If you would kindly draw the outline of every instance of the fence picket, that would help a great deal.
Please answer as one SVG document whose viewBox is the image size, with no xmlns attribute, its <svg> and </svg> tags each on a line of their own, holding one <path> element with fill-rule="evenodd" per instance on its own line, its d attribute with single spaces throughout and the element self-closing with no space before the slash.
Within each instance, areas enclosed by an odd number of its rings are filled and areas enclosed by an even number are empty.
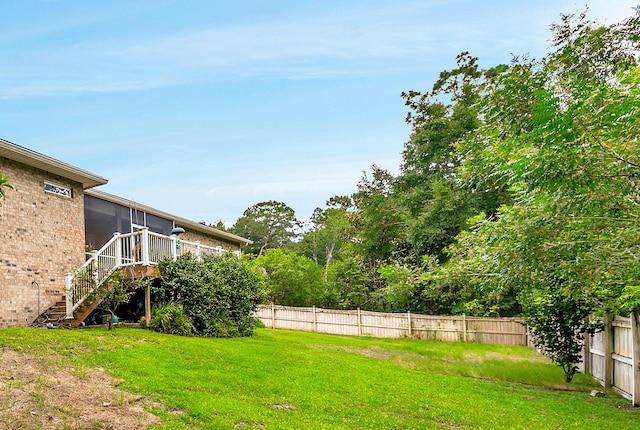
<svg viewBox="0 0 640 430">
<path fill-rule="evenodd" d="M 331 310 L 313 307 L 309 309 L 272 305 L 258 307 L 256 314 L 268 327 L 318 332 L 322 333 L 394 338 L 407 337 L 448 341 L 463 341 L 510 345 L 527 345 L 526 329 L 517 318 L 477 318 L 465 316 L 437 316 L 416 314 L 409 312 L 400 314 L 363 311 L 359 309 L 355 310 Z"/>
</svg>

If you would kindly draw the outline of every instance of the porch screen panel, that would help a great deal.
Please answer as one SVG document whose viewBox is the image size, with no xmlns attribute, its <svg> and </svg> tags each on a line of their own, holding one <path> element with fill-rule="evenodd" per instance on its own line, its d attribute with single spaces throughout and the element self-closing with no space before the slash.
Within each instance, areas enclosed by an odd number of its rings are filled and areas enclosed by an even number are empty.
<svg viewBox="0 0 640 430">
<path fill-rule="evenodd" d="M 91 196 L 85 194 L 84 198 L 85 202 L 84 210 L 85 214 L 85 240 L 87 250 L 94 250 L 99 249 L 112 238 L 114 232 L 127 233 L 131 231 L 131 224 L 129 208 Z"/>
<path fill-rule="evenodd" d="M 165 235 L 169 235 L 170 232 L 173 228 L 173 221 L 163 218 L 157 216 L 149 213 L 146 213 L 146 225 L 152 232 Z"/>
</svg>

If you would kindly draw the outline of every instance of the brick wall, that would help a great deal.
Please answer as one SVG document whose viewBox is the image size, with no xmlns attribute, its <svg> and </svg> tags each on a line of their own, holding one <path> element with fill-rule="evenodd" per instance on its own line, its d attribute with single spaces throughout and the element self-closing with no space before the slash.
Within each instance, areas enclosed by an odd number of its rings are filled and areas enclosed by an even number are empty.
<svg viewBox="0 0 640 430">
<path fill-rule="evenodd" d="M 29 325 L 37 316 L 55 302 L 63 298 L 65 286 L 64 275 L 84 263 L 84 215 L 83 190 L 80 184 L 8 159 L 0 157 L 0 172 L 7 177 L 14 190 L 8 190 L 0 208 L 0 327 Z M 72 199 L 44 192 L 44 181 L 72 189 Z"/>
<path fill-rule="evenodd" d="M 237 251 L 242 249 L 237 243 L 229 242 L 200 233 L 194 230 L 189 229 L 185 229 L 185 233 L 180 235 L 180 239 L 185 241 L 194 242 L 199 241 L 203 245 L 209 246 L 213 247 L 220 246 L 226 250 L 233 251 Z"/>
</svg>

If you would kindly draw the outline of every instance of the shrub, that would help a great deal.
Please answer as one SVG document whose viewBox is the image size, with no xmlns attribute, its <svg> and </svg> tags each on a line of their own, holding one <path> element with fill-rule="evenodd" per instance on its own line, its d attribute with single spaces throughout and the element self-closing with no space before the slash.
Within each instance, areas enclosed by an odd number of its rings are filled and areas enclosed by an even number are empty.
<svg viewBox="0 0 640 430">
<path fill-rule="evenodd" d="M 179 305 L 175 303 L 168 303 L 157 307 L 154 309 L 150 327 L 154 330 L 163 333 L 180 335 L 185 336 L 193 335 L 195 329 L 191 320 Z"/>
<path fill-rule="evenodd" d="M 200 260 L 190 254 L 186 254 L 173 261 L 168 259 L 157 264 L 163 281 L 152 288 L 155 300 L 164 303 L 175 303 L 181 306 L 184 312 L 191 320 L 197 335 L 211 337 L 228 337 L 247 336 L 252 334 L 256 324 L 253 314 L 258 304 L 264 301 L 265 296 L 259 276 L 234 255 L 228 254 L 221 256 L 207 256 Z"/>
</svg>

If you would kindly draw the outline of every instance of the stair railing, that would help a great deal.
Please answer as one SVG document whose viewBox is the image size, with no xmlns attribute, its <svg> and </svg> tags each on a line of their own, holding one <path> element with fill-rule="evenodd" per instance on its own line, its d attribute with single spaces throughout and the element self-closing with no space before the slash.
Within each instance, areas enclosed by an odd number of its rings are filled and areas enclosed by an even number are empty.
<svg viewBox="0 0 640 430">
<path fill-rule="evenodd" d="M 66 319 L 74 319 L 73 313 L 96 289 L 100 287 L 117 268 L 136 264 L 136 254 L 141 247 L 136 248 L 137 238 L 141 236 L 141 231 L 127 234 L 114 233 L 113 237 L 99 250 L 93 252 L 91 257 L 76 271 L 65 276 L 66 296 Z"/>
<path fill-rule="evenodd" d="M 176 259 L 180 255 L 190 253 L 201 259 L 205 255 L 219 255 L 227 252 L 220 246 L 214 247 L 203 245 L 198 242 L 181 241 L 177 236 L 167 236 L 151 232 L 146 227 L 135 232 L 124 234 L 114 233 L 113 237 L 100 249 L 91 253 L 91 257 L 75 272 L 66 274 L 65 278 L 66 296 L 66 319 L 73 319 L 75 310 L 93 293 L 105 282 L 114 271 L 122 267 L 154 265 L 166 258 Z M 233 254 L 240 255 L 239 251 Z"/>
</svg>

